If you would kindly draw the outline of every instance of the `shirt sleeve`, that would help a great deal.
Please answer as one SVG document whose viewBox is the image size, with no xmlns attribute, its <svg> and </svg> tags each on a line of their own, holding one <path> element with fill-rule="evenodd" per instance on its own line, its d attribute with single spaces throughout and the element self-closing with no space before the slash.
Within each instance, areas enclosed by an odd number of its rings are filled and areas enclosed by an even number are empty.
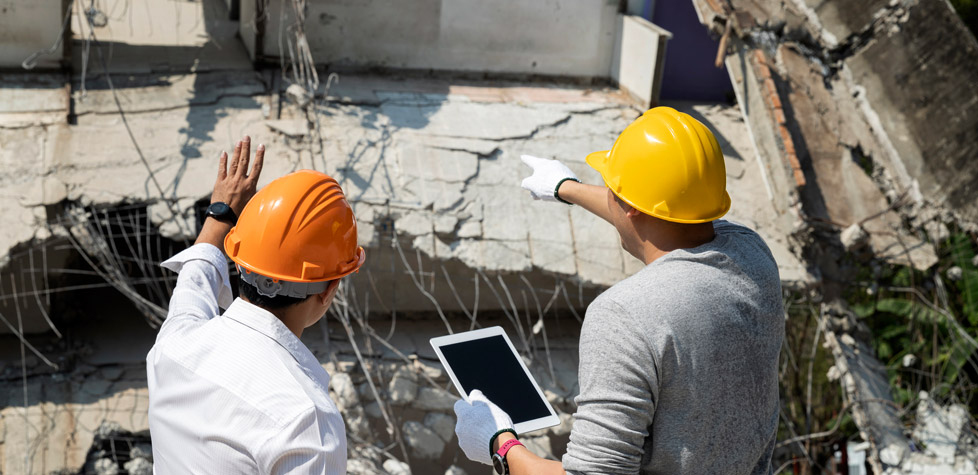
<svg viewBox="0 0 978 475">
<path fill-rule="evenodd" d="M 278 430 L 271 434 L 269 438 L 261 447 L 258 459 L 261 472 L 273 475 L 288 474 L 321 474 L 338 475 L 346 473 L 346 433 L 336 433 L 331 430 L 325 415 L 311 407 L 294 417 L 288 418 L 288 422 Z"/>
<path fill-rule="evenodd" d="M 575 400 L 578 406 L 566 453 L 561 461 L 568 474 L 635 474 L 639 472 L 643 459 L 645 444 L 653 419 L 658 391 L 658 375 L 653 355 L 643 333 L 634 328 L 635 323 L 624 309 L 614 301 L 598 299 L 589 306 L 581 332 L 579 372 L 580 393 Z"/>
<path fill-rule="evenodd" d="M 226 258 L 221 250 L 211 244 L 201 243 L 186 249 L 160 264 L 164 268 L 178 273 L 177 283 L 170 300 L 167 317 L 157 337 L 158 342 L 173 333 L 202 324 L 220 314 L 220 308 L 227 308 L 233 301 L 230 285 Z"/>
</svg>

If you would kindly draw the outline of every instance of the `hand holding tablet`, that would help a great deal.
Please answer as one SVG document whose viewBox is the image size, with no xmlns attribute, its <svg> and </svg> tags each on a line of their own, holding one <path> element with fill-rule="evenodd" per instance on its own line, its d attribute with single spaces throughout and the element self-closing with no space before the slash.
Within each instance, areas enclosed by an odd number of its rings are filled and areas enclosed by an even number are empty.
<svg viewBox="0 0 978 475">
<path fill-rule="evenodd" d="M 498 326 L 434 338 L 429 341 L 462 398 L 469 402 L 469 394 L 476 388 L 510 417 L 517 433 L 525 433 L 557 425 L 560 421 L 554 410 L 531 375 L 502 328 Z"/>
</svg>

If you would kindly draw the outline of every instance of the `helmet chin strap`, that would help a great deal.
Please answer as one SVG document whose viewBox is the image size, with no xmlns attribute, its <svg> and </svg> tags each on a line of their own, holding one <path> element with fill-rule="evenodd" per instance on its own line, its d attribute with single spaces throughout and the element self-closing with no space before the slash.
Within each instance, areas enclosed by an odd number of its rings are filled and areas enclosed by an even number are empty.
<svg viewBox="0 0 978 475">
<path fill-rule="evenodd" d="M 270 278 L 247 270 L 238 265 L 236 265 L 242 280 L 255 287 L 260 295 L 271 298 L 278 296 L 286 296 L 296 298 L 305 298 L 312 295 L 321 293 L 327 289 L 330 281 L 312 282 L 293 282 Z"/>
</svg>

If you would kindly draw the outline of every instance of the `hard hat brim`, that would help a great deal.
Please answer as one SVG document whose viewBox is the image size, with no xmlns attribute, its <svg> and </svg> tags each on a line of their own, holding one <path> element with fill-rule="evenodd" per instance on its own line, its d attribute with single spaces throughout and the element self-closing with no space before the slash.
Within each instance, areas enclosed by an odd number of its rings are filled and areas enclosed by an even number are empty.
<svg viewBox="0 0 978 475">
<path fill-rule="evenodd" d="M 366 254 L 364 249 L 358 245 L 357 249 L 357 261 L 355 265 L 341 272 L 325 276 L 319 279 L 298 279 L 293 276 L 289 276 L 260 270 L 253 265 L 243 260 L 238 256 L 233 256 L 228 253 L 228 239 L 226 236 L 225 241 L 225 251 L 234 263 L 254 273 L 277 280 L 292 282 L 306 283 L 315 282 L 322 282 L 334 280 L 342 278 L 359 271 L 365 261 Z"/>
<path fill-rule="evenodd" d="M 610 155 L 610 149 L 605 151 L 599 151 L 588 154 L 586 158 L 586 163 L 592 168 L 599 172 L 603 178 L 607 167 L 607 160 Z"/>
</svg>

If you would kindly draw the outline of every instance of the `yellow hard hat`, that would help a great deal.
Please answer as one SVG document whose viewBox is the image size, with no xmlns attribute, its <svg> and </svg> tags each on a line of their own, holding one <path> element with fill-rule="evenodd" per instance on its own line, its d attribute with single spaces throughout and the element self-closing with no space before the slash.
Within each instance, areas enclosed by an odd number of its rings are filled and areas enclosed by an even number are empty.
<svg viewBox="0 0 978 475">
<path fill-rule="evenodd" d="M 731 201 L 725 189 L 725 167 L 722 152 L 712 132 L 704 125 L 689 115 L 668 107 L 657 107 L 647 111 L 624 130 L 616 140 L 611 150 L 592 153 L 587 156 L 586 162 L 601 174 L 605 183 L 620 199 L 641 212 L 664 220 L 681 223 L 701 223 L 719 219 L 730 209 Z"/>
</svg>

